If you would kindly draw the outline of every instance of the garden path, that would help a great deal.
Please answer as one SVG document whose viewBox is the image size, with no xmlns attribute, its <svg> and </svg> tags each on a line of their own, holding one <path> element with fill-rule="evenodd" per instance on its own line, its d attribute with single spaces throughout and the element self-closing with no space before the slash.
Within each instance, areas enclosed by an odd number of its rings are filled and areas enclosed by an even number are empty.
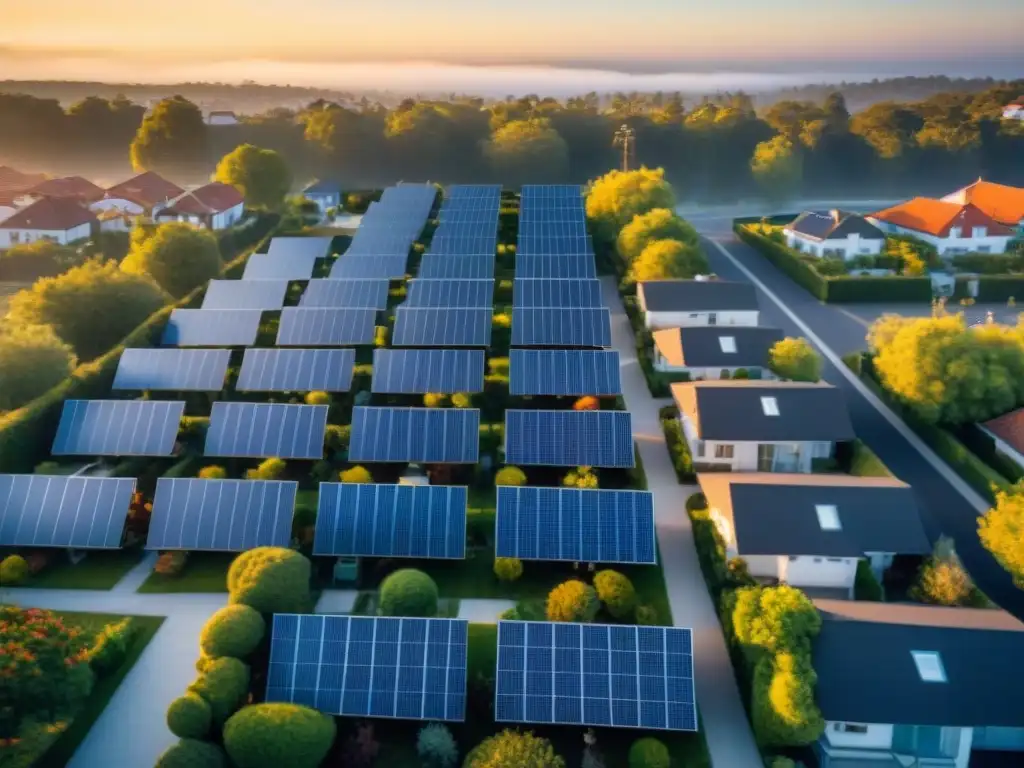
<svg viewBox="0 0 1024 768">
<path fill-rule="evenodd" d="M 502 613 L 516 606 L 516 601 L 512 600 L 492 599 L 473 599 L 461 598 L 459 606 L 458 618 L 467 620 L 472 623 L 483 623 L 494 624 Z"/>
</svg>

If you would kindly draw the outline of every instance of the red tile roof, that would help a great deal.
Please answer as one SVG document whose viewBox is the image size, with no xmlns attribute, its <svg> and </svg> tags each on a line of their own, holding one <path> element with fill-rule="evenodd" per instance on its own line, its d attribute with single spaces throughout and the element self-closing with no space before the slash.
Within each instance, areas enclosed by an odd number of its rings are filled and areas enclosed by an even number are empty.
<svg viewBox="0 0 1024 768">
<path fill-rule="evenodd" d="M 187 192 L 173 202 L 173 207 L 176 211 L 188 215 L 208 215 L 220 213 L 229 210 L 242 203 L 244 199 L 242 195 L 235 187 L 217 182 L 213 182 L 202 187 Z"/>
<path fill-rule="evenodd" d="M 1005 442 L 1018 452 L 1024 454 L 1024 407 L 986 422 L 982 426 Z"/>
<path fill-rule="evenodd" d="M 956 197 L 958 202 L 971 204 L 998 222 L 1013 227 L 1017 227 L 1024 218 L 1024 189 L 980 180 L 952 194 L 949 198 Z"/>
<path fill-rule="evenodd" d="M 97 222 L 95 215 L 77 201 L 66 198 L 44 197 L 19 211 L 0 223 L 0 228 L 5 229 L 59 231 L 66 231 L 83 224 Z"/>
<path fill-rule="evenodd" d="M 988 236 L 1009 235 L 1013 234 L 1011 229 L 1001 224 L 972 204 L 963 204 L 919 197 L 898 205 L 869 215 L 869 217 L 901 227 L 939 237 L 948 237 L 952 227 L 961 227 L 961 237 L 970 238 L 973 227 L 986 227 Z"/>
<path fill-rule="evenodd" d="M 147 208 L 152 208 L 157 204 L 166 202 L 184 194 L 185 190 L 181 188 L 152 171 L 148 171 L 127 180 L 106 190 L 106 198 L 118 198 L 125 199 Z"/>
<path fill-rule="evenodd" d="M 42 174 L 26 174 L 8 166 L 0 166 L 0 196 L 9 197 L 19 195 L 36 185 L 46 180 L 46 176 Z"/>
<path fill-rule="evenodd" d="M 91 203 L 103 198 L 105 191 L 97 185 L 80 176 L 67 177 L 47 179 L 32 187 L 28 192 L 36 195 L 61 198 L 72 198 L 81 200 L 87 203 Z"/>
</svg>

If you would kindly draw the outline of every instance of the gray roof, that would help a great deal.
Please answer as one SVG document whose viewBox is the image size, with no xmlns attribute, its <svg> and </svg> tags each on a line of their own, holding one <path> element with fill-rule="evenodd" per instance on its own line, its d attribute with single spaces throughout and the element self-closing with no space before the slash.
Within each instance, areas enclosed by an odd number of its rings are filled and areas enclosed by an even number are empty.
<svg viewBox="0 0 1024 768">
<path fill-rule="evenodd" d="M 785 228 L 817 240 L 838 239 L 845 239 L 852 233 L 859 234 L 862 239 L 885 240 L 885 234 L 877 227 L 866 220 L 862 215 L 837 210 L 833 211 L 807 211 L 802 213 Z"/>
<path fill-rule="evenodd" d="M 701 367 L 768 367 L 769 353 L 773 345 L 785 336 L 781 329 L 751 326 L 689 326 L 689 327 L 658 330 L 652 334 L 654 342 L 660 353 L 674 366 Z M 732 353 L 723 352 L 721 341 L 722 337 L 731 337 L 734 341 L 736 352 Z"/>
<path fill-rule="evenodd" d="M 759 310 L 755 289 L 752 283 L 712 279 L 703 281 L 693 280 L 663 280 L 642 282 L 638 284 L 638 297 L 643 311 L 663 312 L 753 311 Z"/>
<path fill-rule="evenodd" d="M 823 619 L 821 631 L 813 644 L 813 665 L 817 674 L 816 699 L 825 720 L 916 725 L 1024 727 L 1024 665 L 1020 664 L 1024 641 L 1024 624 L 1003 611 L 884 603 L 820 600 L 815 601 Z M 923 682 L 919 675 L 910 651 L 938 651 L 947 682 Z"/>
</svg>

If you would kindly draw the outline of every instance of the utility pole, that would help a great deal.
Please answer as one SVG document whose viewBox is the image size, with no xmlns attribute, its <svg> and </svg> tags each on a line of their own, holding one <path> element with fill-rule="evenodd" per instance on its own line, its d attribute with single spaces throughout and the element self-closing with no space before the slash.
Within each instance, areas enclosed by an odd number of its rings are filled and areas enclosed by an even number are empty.
<svg viewBox="0 0 1024 768">
<path fill-rule="evenodd" d="M 631 153 L 635 152 L 635 131 L 625 123 L 615 132 L 613 146 L 622 146 L 623 151 L 622 160 L 622 168 L 623 172 L 629 171 L 629 161 Z"/>
</svg>

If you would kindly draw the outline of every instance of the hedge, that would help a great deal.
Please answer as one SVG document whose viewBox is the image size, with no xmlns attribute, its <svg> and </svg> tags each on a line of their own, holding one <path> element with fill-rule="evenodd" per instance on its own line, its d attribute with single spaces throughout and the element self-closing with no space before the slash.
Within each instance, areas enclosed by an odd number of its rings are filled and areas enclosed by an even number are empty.
<svg viewBox="0 0 1024 768">
<path fill-rule="evenodd" d="M 202 627 L 200 638 L 200 648 L 203 655 L 210 657 L 232 657 L 244 659 L 253 653 L 263 639 L 266 627 L 264 619 L 260 613 L 247 605 L 234 604 L 225 606 L 213 614 Z"/>
<path fill-rule="evenodd" d="M 1002 276 L 982 276 L 978 278 L 978 294 L 976 298 L 978 302 L 1005 302 L 1012 298 L 1024 298 L 1024 276 L 1000 275 Z"/>
<path fill-rule="evenodd" d="M 734 232 L 740 240 L 758 251 L 783 272 L 821 301 L 827 301 L 828 291 L 825 279 L 807 264 L 794 255 L 789 248 L 753 231 L 749 224 L 753 224 L 756 220 L 736 219 L 733 225 Z"/>
<path fill-rule="evenodd" d="M 278 768 L 285 765 L 291 768 L 315 768 L 320 765 L 332 747 L 336 734 L 336 726 L 333 718 L 303 706 L 287 703 L 263 703 L 242 708 L 226 722 L 223 734 L 225 748 L 234 764 L 240 768 Z"/>
<path fill-rule="evenodd" d="M 659 415 L 667 446 L 678 480 L 682 484 L 692 485 L 698 482 L 693 467 L 689 447 L 684 438 L 681 426 L 677 418 L 677 414 L 674 406 L 667 406 L 659 410 Z"/>
</svg>

